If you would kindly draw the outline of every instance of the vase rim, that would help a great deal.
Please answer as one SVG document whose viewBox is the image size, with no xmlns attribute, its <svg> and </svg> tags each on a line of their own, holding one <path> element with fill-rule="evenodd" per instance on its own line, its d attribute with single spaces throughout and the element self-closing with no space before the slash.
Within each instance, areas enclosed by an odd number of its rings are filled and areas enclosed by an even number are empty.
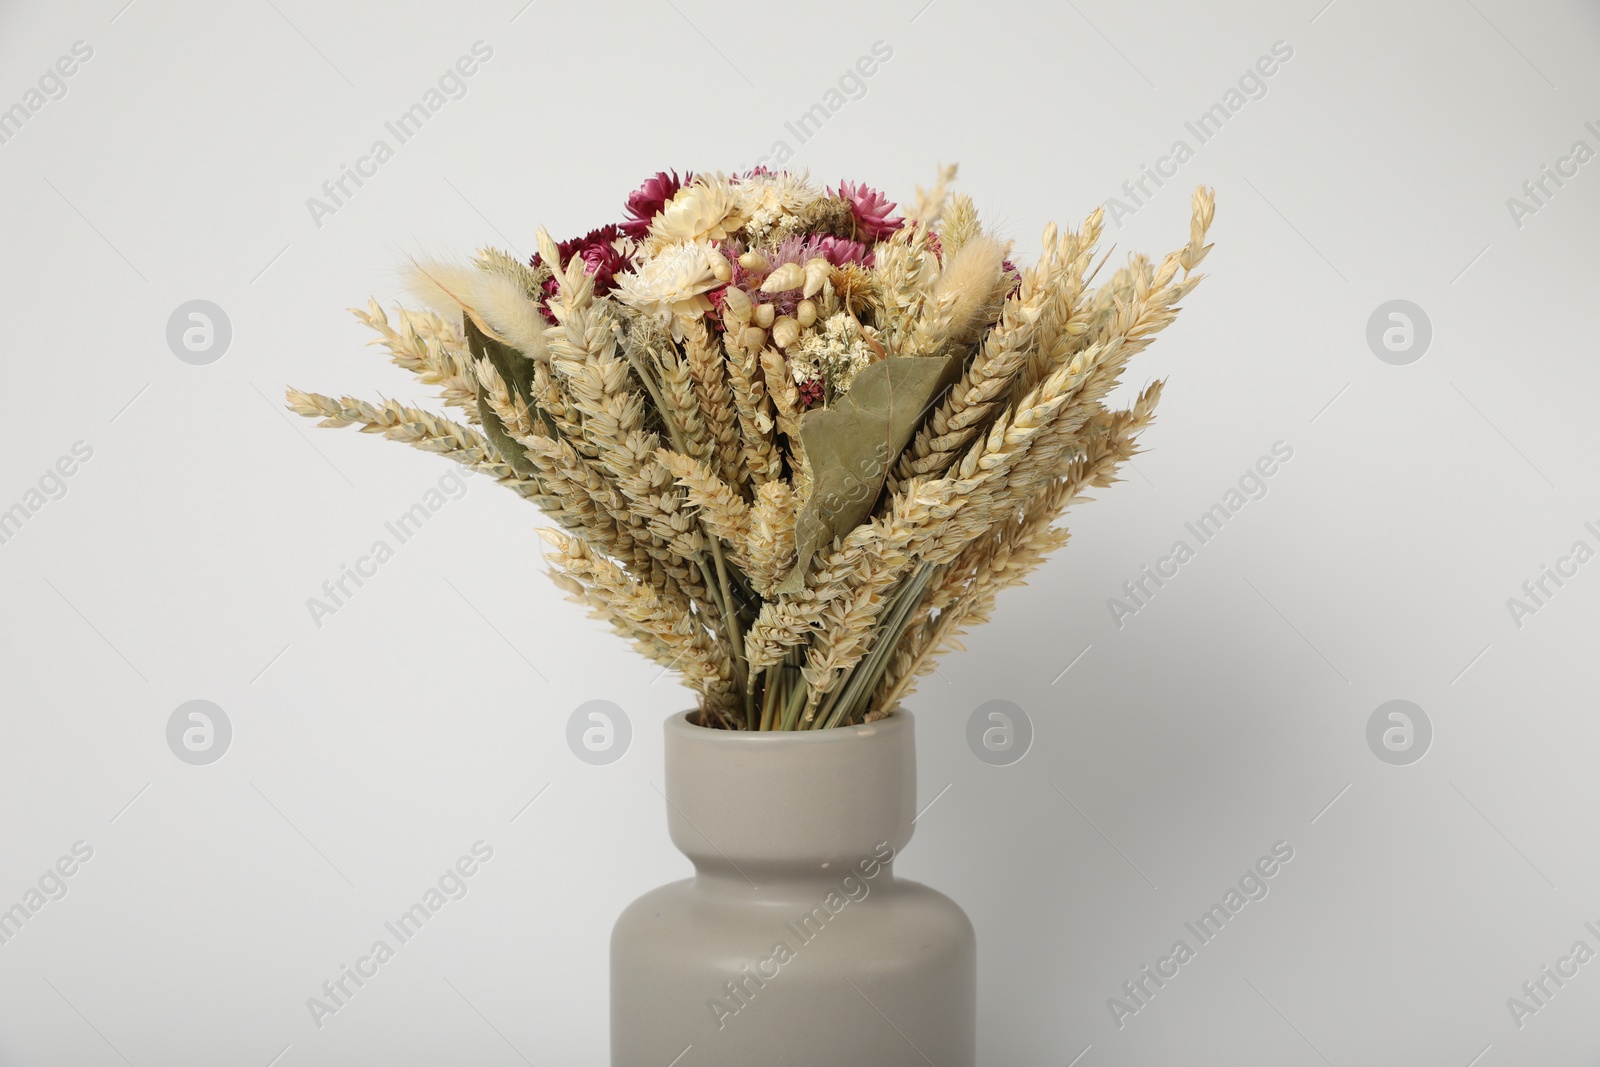
<svg viewBox="0 0 1600 1067">
<path fill-rule="evenodd" d="M 790 745 L 833 743 L 852 739 L 895 734 L 912 726 L 913 714 L 903 706 L 899 706 L 889 715 L 874 722 L 812 730 L 773 730 L 759 731 L 722 729 L 704 726 L 690 720 L 700 712 L 694 709 L 679 712 L 667 717 L 664 726 L 666 733 L 699 743 Z"/>
</svg>

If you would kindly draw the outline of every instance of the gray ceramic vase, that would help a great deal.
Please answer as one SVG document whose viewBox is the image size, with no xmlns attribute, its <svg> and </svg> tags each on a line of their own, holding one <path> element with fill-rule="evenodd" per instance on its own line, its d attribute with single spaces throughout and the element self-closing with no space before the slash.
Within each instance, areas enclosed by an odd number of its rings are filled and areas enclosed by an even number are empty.
<svg viewBox="0 0 1600 1067">
<path fill-rule="evenodd" d="M 667 720 L 665 750 L 668 827 L 673 844 L 694 863 L 695 877 L 658 888 L 629 905 L 615 925 L 611 946 L 611 1060 L 613 1067 L 817 1067 L 929 1067 L 974 1067 L 976 980 L 974 930 L 960 907 L 938 892 L 894 877 L 893 859 L 912 837 L 916 785 L 913 719 L 903 711 L 877 723 L 817 731 L 750 733 L 702 728 L 683 712 Z"/>
</svg>

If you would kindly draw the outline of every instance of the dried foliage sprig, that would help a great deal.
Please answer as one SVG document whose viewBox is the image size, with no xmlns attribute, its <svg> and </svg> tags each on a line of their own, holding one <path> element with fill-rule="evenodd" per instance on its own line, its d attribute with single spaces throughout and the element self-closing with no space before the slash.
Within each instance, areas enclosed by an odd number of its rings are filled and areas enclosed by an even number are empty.
<svg viewBox="0 0 1600 1067">
<path fill-rule="evenodd" d="M 1007 244 L 985 230 L 972 199 L 950 191 L 956 168 L 944 167 L 901 216 L 879 192 L 849 181 L 831 190 L 796 172 L 654 176 L 627 200 L 625 221 L 560 244 L 541 231 L 531 263 L 485 248 L 470 265 L 413 262 L 410 287 L 430 309 L 386 312 L 375 302 L 355 312 L 394 360 L 465 415 L 466 425 L 391 401 L 373 403 L 289 390 L 289 407 L 328 426 L 353 426 L 447 456 L 506 484 L 536 503 L 562 527 L 545 533 L 554 580 L 566 592 L 699 693 L 703 724 L 734 729 L 818 729 L 890 715 L 939 655 L 991 614 L 999 591 L 1019 583 L 1069 538 L 1061 515 L 1114 481 L 1154 414 L 1163 383 L 1152 382 L 1125 411 L 1105 407 L 1130 361 L 1170 324 L 1199 279 L 1215 205 L 1209 188 L 1194 191 L 1188 244 L 1157 262 L 1136 254 L 1095 288 L 1101 211 L 1068 233 L 1048 225 L 1037 262 L 1019 271 Z"/>
</svg>

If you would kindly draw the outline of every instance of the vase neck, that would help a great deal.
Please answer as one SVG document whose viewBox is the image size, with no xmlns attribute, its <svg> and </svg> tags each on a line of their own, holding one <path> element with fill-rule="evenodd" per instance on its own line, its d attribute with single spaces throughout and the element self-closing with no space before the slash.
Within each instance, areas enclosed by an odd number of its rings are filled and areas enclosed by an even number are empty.
<svg viewBox="0 0 1600 1067">
<path fill-rule="evenodd" d="M 745 733 L 694 726 L 682 715 L 669 719 L 666 732 L 666 788 L 669 828 L 673 842 L 695 864 L 701 880 L 762 884 L 763 880 L 826 882 L 851 876 L 875 880 L 910 839 L 915 806 L 915 758 L 911 717 L 903 712 L 872 724 L 802 732 Z"/>
</svg>

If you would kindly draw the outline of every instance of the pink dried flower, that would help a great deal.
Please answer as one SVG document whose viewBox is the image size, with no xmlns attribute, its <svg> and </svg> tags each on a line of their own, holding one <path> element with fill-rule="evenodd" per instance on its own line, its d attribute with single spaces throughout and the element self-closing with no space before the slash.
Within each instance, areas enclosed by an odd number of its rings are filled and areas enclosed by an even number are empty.
<svg viewBox="0 0 1600 1067">
<path fill-rule="evenodd" d="M 584 263 L 586 272 L 594 277 L 595 293 L 600 296 L 611 290 L 615 274 L 631 269 L 626 256 L 615 247 L 622 234 L 618 225 L 608 224 L 590 232 L 582 237 L 563 242 L 558 246 L 564 268 L 575 255 Z"/>
<path fill-rule="evenodd" d="M 673 198 L 682 187 L 693 182 L 693 174 L 687 171 L 681 180 L 673 171 L 663 171 L 648 179 L 627 198 L 625 212 L 629 217 L 620 225 L 623 232 L 637 240 L 644 238 L 649 229 L 651 221 Z"/>
<path fill-rule="evenodd" d="M 798 383 L 797 390 L 801 403 L 808 408 L 820 402 L 823 398 L 825 386 L 821 378 L 814 378 Z"/>
<path fill-rule="evenodd" d="M 615 274 L 631 269 L 626 257 L 616 246 L 622 236 L 617 224 L 607 224 L 581 237 L 562 242 L 557 245 L 560 258 L 559 269 L 564 270 L 575 255 L 583 262 L 586 273 L 594 277 L 595 295 L 604 295 L 613 289 Z M 544 281 L 541 287 L 546 297 L 538 306 L 548 321 L 556 321 L 547 308 L 548 299 L 559 292 L 559 282 L 552 276 Z M 530 262 L 533 267 L 542 266 L 542 257 L 535 253 Z"/>
<path fill-rule="evenodd" d="M 897 205 L 889 200 L 881 193 L 863 184 L 844 181 L 840 185 L 835 195 L 850 202 L 858 232 L 867 242 L 876 242 L 894 233 L 904 225 L 905 219 L 889 215 Z"/>
<path fill-rule="evenodd" d="M 811 234 L 791 237 L 779 243 L 770 259 L 774 267 L 790 262 L 803 263 L 813 258 L 824 257 L 833 267 L 854 263 L 869 267 L 873 265 L 873 251 L 861 242 L 829 235 Z"/>
<path fill-rule="evenodd" d="M 712 328 L 719 331 L 726 331 L 722 319 L 726 301 L 726 296 L 729 285 L 723 284 L 707 292 L 706 295 L 712 306 L 705 314 L 705 319 Z"/>
</svg>

